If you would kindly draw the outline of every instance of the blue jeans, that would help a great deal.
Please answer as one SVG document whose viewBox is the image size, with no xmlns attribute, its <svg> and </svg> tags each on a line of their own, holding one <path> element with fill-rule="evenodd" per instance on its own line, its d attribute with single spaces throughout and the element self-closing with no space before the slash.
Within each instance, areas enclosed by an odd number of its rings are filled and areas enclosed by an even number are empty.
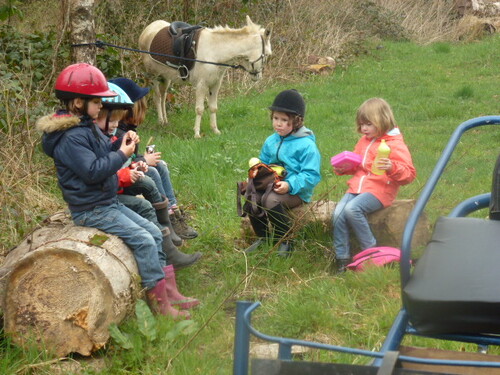
<svg viewBox="0 0 500 375">
<path fill-rule="evenodd" d="M 163 202 L 164 200 L 153 179 L 148 176 L 144 176 L 138 180 L 130 186 L 123 189 L 123 194 L 132 195 L 137 195 L 142 194 L 144 197 L 146 199 L 152 203 L 156 203 Z"/>
<path fill-rule="evenodd" d="M 175 197 L 174 188 L 170 179 L 170 172 L 168 169 L 167 164 L 161 159 L 155 167 L 148 167 L 148 171 L 146 173 L 155 183 L 160 193 L 168 198 L 168 208 L 172 207 L 173 205 L 177 205 L 177 198 Z"/>
<path fill-rule="evenodd" d="M 167 263 L 161 263 L 160 257 L 164 257 L 162 249 L 162 235 L 159 229 L 152 223 L 126 207 L 122 204 L 117 202 L 108 206 L 98 206 L 89 211 L 77 212 L 72 212 L 72 219 L 76 225 L 96 228 L 119 237 L 125 242 L 132 251 L 138 267 L 141 278 L 142 286 L 147 289 L 153 288 L 158 281 L 162 280 L 165 276 L 162 267 Z"/>
<path fill-rule="evenodd" d="M 336 253 L 336 259 L 342 260 L 346 260 L 350 258 L 349 230 L 349 226 L 352 228 L 360 244 L 362 250 L 376 246 L 376 240 L 369 225 L 366 215 L 382 208 L 382 204 L 373 194 L 369 193 L 356 194 L 346 193 L 336 206 L 333 215 L 333 235 L 334 239 L 333 242 Z"/>
<path fill-rule="evenodd" d="M 155 183 L 158 189 L 162 195 L 167 197 L 169 201 L 169 208 L 173 205 L 177 205 L 177 200 L 174 191 L 172 183 L 170 177 L 170 173 L 167 164 L 162 160 L 160 160 L 156 167 L 149 166 L 146 175 L 150 177 Z"/>
</svg>

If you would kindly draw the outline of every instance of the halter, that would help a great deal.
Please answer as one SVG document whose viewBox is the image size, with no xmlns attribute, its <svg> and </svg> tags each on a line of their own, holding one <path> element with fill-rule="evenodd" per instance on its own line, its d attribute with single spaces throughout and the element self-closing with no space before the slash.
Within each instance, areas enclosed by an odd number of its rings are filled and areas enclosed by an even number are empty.
<svg viewBox="0 0 500 375">
<path fill-rule="evenodd" d="M 246 69 L 245 67 L 241 65 L 237 65 L 237 68 L 241 68 L 247 72 L 251 75 L 257 75 L 263 71 L 263 66 L 265 62 L 266 57 L 265 52 L 265 44 L 264 39 L 262 35 L 260 35 L 262 46 L 262 52 L 260 56 L 255 60 L 251 62 L 249 61 L 250 67 L 251 65 L 251 70 Z M 261 60 L 263 60 L 262 67 L 261 71 L 257 71 L 254 64 L 255 64 Z"/>
</svg>

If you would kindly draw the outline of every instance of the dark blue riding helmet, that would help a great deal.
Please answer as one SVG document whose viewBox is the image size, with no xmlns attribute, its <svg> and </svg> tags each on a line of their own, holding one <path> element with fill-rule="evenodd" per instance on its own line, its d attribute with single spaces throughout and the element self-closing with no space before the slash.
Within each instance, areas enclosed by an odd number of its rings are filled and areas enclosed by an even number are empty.
<svg viewBox="0 0 500 375">
<path fill-rule="evenodd" d="M 125 91 L 129 97 L 134 103 L 149 93 L 150 89 L 149 87 L 142 87 L 140 86 L 132 80 L 127 78 L 120 77 L 120 78 L 109 79 L 109 82 L 115 84 Z"/>
</svg>

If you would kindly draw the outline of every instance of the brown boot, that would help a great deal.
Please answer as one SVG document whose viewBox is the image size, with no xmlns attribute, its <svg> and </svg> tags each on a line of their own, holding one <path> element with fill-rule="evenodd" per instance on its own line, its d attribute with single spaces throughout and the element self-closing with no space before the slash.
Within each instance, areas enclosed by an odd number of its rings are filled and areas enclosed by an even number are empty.
<svg viewBox="0 0 500 375">
<path fill-rule="evenodd" d="M 182 309 L 189 309 L 194 307 L 200 304 L 199 300 L 195 298 L 183 296 L 179 291 L 177 287 L 174 269 L 172 265 L 169 265 L 162 268 L 165 274 L 167 296 L 172 306 L 178 307 Z"/>
<path fill-rule="evenodd" d="M 157 314 L 168 316 L 171 316 L 176 319 L 191 319 L 190 314 L 186 311 L 180 311 L 174 308 L 170 303 L 167 296 L 166 285 L 166 280 L 162 278 L 155 286 L 155 287 L 145 292 L 149 303 L 152 310 Z"/>
<path fill-rule="evenodd" d="M 190 226 L 186 222 L 186 216 L 181 209 L 177 208 L 173 210 L 173 214 L 170 214 L 170 220 L 176 233 L 177 233 L 180 238 L 185 239 L 193 239 L 197 237 L 198 233 Z"/>
</svg>

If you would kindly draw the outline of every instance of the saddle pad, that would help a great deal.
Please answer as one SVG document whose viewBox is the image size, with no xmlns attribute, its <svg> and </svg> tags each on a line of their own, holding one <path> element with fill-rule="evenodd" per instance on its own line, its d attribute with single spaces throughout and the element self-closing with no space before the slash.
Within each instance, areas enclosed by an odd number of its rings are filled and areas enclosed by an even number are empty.
<svg viewBox="0 0 500 375">
<path fill-rule="evenodd" d="M 150 52 L 174 56 L 173 48 L 173 44 L 174 40 L 169 31 L 169 26 L 168 26 L 160 30 L 159 30 L 153 39 L 150 46 Z M 161 63 L 165 64 L 168 62 L 175 65 L 185 65 L 189 71 L 191 70 L 194 64 L 194 61 L 188 61 L 174 57 L 163 56 L 155 55 L 151 55 L 152 58 Z M 195 30 L 194 44 L 195 48 L 191 48 L 188 53 L 185 57 L 192 59 L 196 58 L 195 50 L 198 42 L 199 36 L 201 30 Z"/>
<path fill-rule="evenodd" d="M 487 333 L 496 334 L 500 333 L 500 221 L 495 221 L 464 217 L 458 218 L 440 217 L 437 222 L 431 239 L 422 256 L 418 261 L 408 283 L 403 291 L 403 304 L 408 313 L 411 325 L 419 332 L 424 334 L 463 333 Z"/>
</svg>

